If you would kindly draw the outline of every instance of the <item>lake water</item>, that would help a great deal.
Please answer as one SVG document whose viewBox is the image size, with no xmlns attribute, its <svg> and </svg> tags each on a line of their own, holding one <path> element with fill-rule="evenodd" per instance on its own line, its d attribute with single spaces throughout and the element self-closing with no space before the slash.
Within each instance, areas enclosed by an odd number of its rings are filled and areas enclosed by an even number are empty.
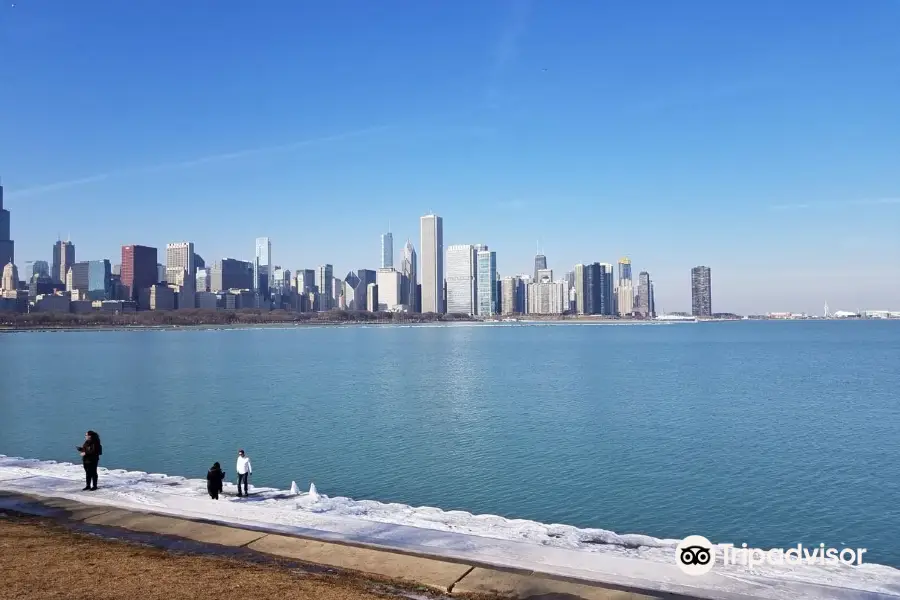
<svg viewBox="0 0 900 600">
<path fill-rule="evenodd" d="M 102 434 L 103 465 L 200 478 L 216 459 L 233 479 L 236 448 L 245 448 L 254 465 L 253 484 L 287 488 L 293 479 L 327 494 L 437 507 L 673 538 L 699 533 L 714 541 L 772 548 L 802 544 L 869 548 L 865 559 L 900 567 L 900 322 L 745 322 L 631 326 L 560 325 L 276 328 L 217 330 L 0 333 L 0 453 L 77 462 L 74 447 L 89 427 Z"/>
</svg>

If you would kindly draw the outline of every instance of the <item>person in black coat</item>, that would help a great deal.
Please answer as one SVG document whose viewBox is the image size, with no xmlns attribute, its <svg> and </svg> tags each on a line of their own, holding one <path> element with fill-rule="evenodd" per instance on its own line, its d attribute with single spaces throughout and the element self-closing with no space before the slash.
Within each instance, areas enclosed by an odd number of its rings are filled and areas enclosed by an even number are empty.
<svg viewBox="0 0 900 600">
<path fill-rule="evenodd" d="M 219 462 L 215 462 L 209 470 L 207 474 L 207 489 L 209 494 L 212 499 L 217 500 L 219 495 L 222 491 L 225 474 L 221 469 Z"/>
<path fill-rule="evenodd" d="M 97 490 L 98 472 L 99 459 L 102 454 L 102 447 L 99 436 L 94 430 L 88 430 L 85 435 L 85 441 L 83 445 L 76 448 L 81 455 L 86 478 L 86 485 L 82 491 Z"/>
</svg>

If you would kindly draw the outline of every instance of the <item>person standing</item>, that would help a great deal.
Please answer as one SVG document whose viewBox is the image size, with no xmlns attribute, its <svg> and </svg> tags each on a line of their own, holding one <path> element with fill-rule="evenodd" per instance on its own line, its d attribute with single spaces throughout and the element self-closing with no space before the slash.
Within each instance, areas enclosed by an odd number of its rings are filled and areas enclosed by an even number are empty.
<svg viewBox="0 0 900 600">
<path fill-rule="evenodd" d="M 209 495 L 212 499 L 217 500 L 222 490 L 225 474 L 221 469 L 220 462 L 215 462 L 208 472 L 207 477 L 207 487 Z"/>
<path fill-rule="evenodd" d="M 244 449 L 239 449 L 236 465 L 236 471 L 238 475 L 238 496 L 248 496 L 248 477 L 252 472 L 252 468 L 249 457 L 245 455 Z M 243 493 L 242 495 L 241 486 L 243 482 Z"/>
<path fill-rule="evenodd" d="M 88 430 L 85 435 L 85 441 L 83 445 L 76 448 L 82 457 L 83 466 L 85 471 L 86 485 L 82 491 L 93 491 L 97 490 L 98 476 L 98 469 L 99 459 L 102 454 L 102 447 L 99 436 L 94 430 Z"/>
</svg>

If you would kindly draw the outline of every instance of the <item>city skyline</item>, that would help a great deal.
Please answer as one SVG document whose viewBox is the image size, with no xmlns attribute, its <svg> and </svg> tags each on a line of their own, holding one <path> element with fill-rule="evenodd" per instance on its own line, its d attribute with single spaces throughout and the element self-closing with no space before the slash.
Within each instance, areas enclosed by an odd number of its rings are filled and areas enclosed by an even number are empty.
<svg viewBox="0 0 900 600">
<path fill-rule="evenodd" d="M 122 244 L 143 244 L 161 249 L 174 240 L 191 240 L 205 257 L 253 260 L 250 240 L 262 234 L 274 241 L 274 263 L 291 269 L 333 264 L 337 272 L 377 267 L 378 236 L 389 223 L 395 241 L 412 239 L 421 259 L 419 217 L 431 211 L 445 218 L 445 244 L 484 242 L 496 251 L 499 274 L 532 273 L 536 239 L 555 273 L 628 255 L 636 270 L 652 273 L 660 310 L 691 311 L 690 268 L 707 264 L 715 273 L 716 309 L 742 313 L 819 312 L 826 301 L 836 309 L 896 307 L 900 301 L 900 240 L 894 231 L 900 208 L 900 175 L 894 165 L 900 131 L 900 84 L 892 76 L 900 43 L 887 25 L 900 18 L 898 4 L 878 1 L 864 11 L 831 0 L 817 4 L 812 23 L 806 5 L 759 6 L 696 0 L 653 8 L 651 19 L 639 5 L 496 2 L 415 6 L 360 6 L 351 20 L 339 6 L 276 3 L 219 11 L 213 28 L 202 11 L 179 11 L 165 4 L 99 3 L 76 7 L 31 2 L 4 11 L 6 81 L 15 81 L 15 93 L 0 95 L 0 163 L 20 276 L 28 261 L 50 260 L 49 249 L 59 232 L 70 233 L 80 260 L 115 259 Z M 243 55 L 232 52 L 237 38 L 261 40 Z M 83 81 L 100 93 L 97 105 L 83 103 Z M 260 90 L 279 90 L 260 111 Z M 384 34 L 383 45 L 365 42 Z"/>
</svg>

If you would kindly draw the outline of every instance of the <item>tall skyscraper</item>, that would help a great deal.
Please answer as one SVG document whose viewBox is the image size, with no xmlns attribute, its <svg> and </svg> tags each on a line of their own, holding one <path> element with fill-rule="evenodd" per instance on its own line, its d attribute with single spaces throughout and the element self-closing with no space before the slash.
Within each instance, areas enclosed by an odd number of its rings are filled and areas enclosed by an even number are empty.
<svg viewBox="0 0 900 600">
<path fill-rule="evenodd" d="M 654 316 L 652 308 L 652 286 L 649 273 L 645 271 L 639 272 L 638 294 L 637 292 L 638 302 L 635 311 L 646 318 L 651 318 Z"/>
<path fill-rule="evenodd" d="M 3 188 L 0 184 L 0 265 L 5 265 L 15 262 L 14 249 L 14 243 L 11 239 L 11 219 L 9 210 L 4 208 L 3 199 Z"/>
<path fill-rule="evenodd" d="M 370 303 L 368 294 L 370 289 L 377 289 L 377 273 L 373 270 L 365 269 L 361 269 L 357 271 L 358 282 L 355 289 L 355 296 L 356 310 L 367 311 Z M 374 305 L 377 311 L 378 298 L 374 298 Z"/>
<path fill-rule="evenodd" d="M 465 314 L 472 315 L 476 314 L 476 298 L 477 294 L 476 281 L 476 271 L 477 267 L 475 246 L 470 244 L 450 245 L 447 249 L 447 312 L 451 314 Z"/>
<path fill-rule="evenodd" d="M 75 246 L 71 241 L 60 241 L 55 242 L 53 253 L 53 263 L 51 276 L 56 283 L 65 283 L 67 274 L 69 269 L 75 262 Z"/>
<path fill-rule="evenodd" d="M 209 270 L 209 290 L 212 292 L 219 292 L 231 289 L 246 290 L 252 289 L 253 285 L 254 263 L 247 262 L 229 258 L 224 258 L 214 262 Z"/>
<path fill-rule="evenodd" d="M 272 246 L 269 237 L 261 237 L 256 239 L 255 257 L 254 264 L 254 285 L 253 289 L 263 296 L 267 297 L 272 286 Z"/>
<path fill-rule="evenodd" d="M 406 288 L 403 290 L 401 302 L 409 307 L 409 312 L 420 312 L 420 307 L 417 306 L 417 254 L 410 240 L 407 240 L 403 250 L 403 255 L 401 265 L 401 274 L 403 275 Z"/>
<path fill-rule="evenodd" d="M 184 277 L 184 273 L 191 277 L 195 277 L 196 269 L 194 246 L 193 242 L 177 242 L 167 244 L 166 251 L 166 281 L 170 284 L 183 285 L 180 280 Z"/>
<path fill-rule="evenodd" d="M 444 313 L 444 265 L 443 226 L 442 217 L 432 214 L 421 217 L 420 222 L 421 284 L 421 312 Z"/>
<path fill-rule="evenodd" d="M 381 268 L 393 268 L 393 239 L 391 231 L 381 235 Z"/>
<path fill-rule="evenodd" d="M 317 285 L 319 290 L 320 304 L 320 310 L 325 311 L 330 310 L 334 308 L 333 287 L 333 266 L 329 264 L 319 266 L 317 277 Z"/>
<path fill-rule="evenodd" d="M 300 294 L 312 292 L 316 285 L 315 279 L 316 275 L 315 270 L 311 269 L 301 269 L 296 272 L 297 290 Z"/>
<path fill-rule="evenodd" d="M 711 292 L 711 271 L 709 267 L 705 266 L 698 266 L 691 269 L 692 310 L 692 315 L 699 317 L 708 317 L 712 315 Z"/>
<path fill-rule="evenodd" d="M 49 264 L 45 261 L 41 260 L 34 261 L 31 275 L 33 276 L 36 275 L 42 278 L 50 278 L 50 268 Z"/>
<path fill-rule="evenodd" d="M 616 289 L 616 302 L 618 314 L 622 316 L 631 315 L 634 311 L 634 291 L 631 262 L 629 258 L 624 257 L 619 260 L 618 266 L 619 270 L 619 277 Z"/>
<path fill-rule="evenodd" d="M 496 253 L 485 248 L 477 252 L 477 267 L 476 271 L 477 285 L 476 299 L 477 303 L 477 314 L 484 317 L 493 316 L 500 312 L 497 281 Z"/>
<path fill-rule="evenodd" d="M 139 301 L 141 297 L 141 292 L 157 283 L 158 276 L 157 263 L 157 248 L 138 245 L 127 245 L 122 247 L 121 258 L 121 282 L 127 298 L 131 300 Z M 143 309 L 149 309 L 149 306 L 139 306 Z"/>
<path fill-rule="evenodd" d="M 18 271 L 16 265 L 10 261 L 3 266 L 2 273 L 2 279 L 0 279 L 0 290 L 5 291 L 14 291 L 18 289 L 18 284 L 19 280 Z"/>
<path fill-rule="evenodd" d="M 377 306 L 379 311 L 393 311 L 400 303 L 402 277 L 401 273 L 392 268 L 382 268 L 377 271 L 376 278 L 376 284 L 378 292 Z"/>
<path fill-rule="evenodd" d="M 547 269 L 547 263 L 546 256 L 541 253 L 536 253 L 534 261 L 534 281 L 537 282 L 538 280 L 538 271 Z"/>
<path fill-rule="evenodd" d="M 577 314 L 590 314 L 586 309 L 585 295 L 586 291 L 585 284 L 585 265 L 579 263 L 575 265 L 574 272 L 574 281 L 573 286 L 575 290 L 576 300 L 576 305 L 575 309 Z"/>
</svg>

